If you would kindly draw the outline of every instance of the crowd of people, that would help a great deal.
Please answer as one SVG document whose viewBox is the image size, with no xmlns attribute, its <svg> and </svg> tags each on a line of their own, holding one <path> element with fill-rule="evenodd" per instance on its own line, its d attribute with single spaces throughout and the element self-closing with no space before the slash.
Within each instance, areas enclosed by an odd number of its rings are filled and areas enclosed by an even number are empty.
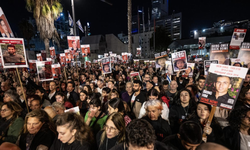
<svg viewBox="0 0 250 150">
<path fill-rule="evenodd" d="M 250 150 L 250 70 L 247 74 L 238 99 L 233 111 L 217 107 L 212 120 L 208 125 L 208 120 L 211 112 L 212 106 L 198 101 L 205 84 L 206 78 L 204 74 L 203 63 L 196 63 L 192 78 L 189 76 L 182 76 L 181 70 L 171 77 L 171 81 L 167 79 L 167 75 L 162 68 L 157 69 L 153 66 L 142 64 L 136 66 L 132 63 L 124 64 L 112 64 L 112 73 L 103 75 L 98 64 L 94 64 L 90 67 L 67 67 L 61 76 L 62 78 L 51 81 L 41 82 L 37 79 L 37 74 L 31 74 L 25 71 L 19 72 L 21 76 L 21 81 L 17 80 L 16 73 L 11 71 L 7 71 L 3 73 L 0 79 L 1 85 L 0 106 L 1 110 L 0 119 L 0 149 L 20 150 L 141 150 L 225 150 L 229 149 L 234 150 Z M 137 80 L 129 75 L 134 72 L 139 72 L 141 80 Z M 75 107 L 79 107 L 79 112 L 64 111 Z"/>
</svg>

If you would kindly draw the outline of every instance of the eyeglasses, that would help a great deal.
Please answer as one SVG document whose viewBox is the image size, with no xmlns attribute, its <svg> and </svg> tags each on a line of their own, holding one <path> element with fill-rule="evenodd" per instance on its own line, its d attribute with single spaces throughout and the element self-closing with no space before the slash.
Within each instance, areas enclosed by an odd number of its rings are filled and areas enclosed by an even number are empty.
<svg viewBox="0 0 250 150">
<path fill-rule="evenodd" d="M 117 129 L 113 127 L 110 127 L 106 125 L 104 127 L 106 131 L 115 132 Z"/>
</svg>

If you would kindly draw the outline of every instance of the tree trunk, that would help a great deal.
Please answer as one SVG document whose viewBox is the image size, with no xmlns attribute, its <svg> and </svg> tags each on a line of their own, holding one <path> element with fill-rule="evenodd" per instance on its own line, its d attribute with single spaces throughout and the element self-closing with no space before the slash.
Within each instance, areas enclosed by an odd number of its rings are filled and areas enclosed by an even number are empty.
<svg viewBox="0 0 250 150">
<path fill-rule="evenodd" d="M 50 42 L 48 38 L 45 38 L 44 41 L 46 53 L 46 58 L 50 58 L 49 44 L 49 42 Z"/>
<path fill-rule="evenodd" d="M 132 0 L 128 0 L 128 53 L 132 53 Z"/>
</svg>

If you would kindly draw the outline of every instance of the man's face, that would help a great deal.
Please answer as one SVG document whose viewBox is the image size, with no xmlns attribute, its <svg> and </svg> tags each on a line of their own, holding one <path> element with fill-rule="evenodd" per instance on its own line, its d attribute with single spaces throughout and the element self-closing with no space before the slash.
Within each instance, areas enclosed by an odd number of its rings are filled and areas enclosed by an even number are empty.
<svg viewBox="0 0 250 150">
<path fill-rule="evenodd" d="M 133 87 L 133 91 L 137 92 L 141 89 L 140 84 L 136 83 L 134 83 Z"/>
<path fill-rule="evenodd" d="M 50 90 L 52 91 L 56 89 L 56 85 L 55 82 L 50 82 Z"/>
<path fill-rule="evenodd" d="M 41 109 L 41 106 L 39 100 L 33 100 L 32 102 L 31 100 L 30 107 L 30 108 L 32 111 L 35 110 Z"/>
<path fill-rule="evenodd" d="M 108 82 L 108 88 L 113 89 L 114 88 L 114 84 L 112 82 Z"/>
<path fill-rule="evenodd" d="M 84 49 L 85 52 L 83 53 L 88 54 L 88 49 Z"/>
<path fill-rule="evenodd" d="M 59 70 L 57 69 L 55 69 L 55 74 L 59 74 Z"/>
<path fill-rule="evenodd" d="M 205 80 L 201 79 L 198 81 L 198 87 L 201 89 L 203 89 L 205 84 Z"/>
<path fill-rule="evenodd" d="M 168 90 L 168 85 L 163 85 L 163 87 L 164 91 Z"/>
<path fill-rule="evenodd" d="M 11 55 L 15 55 L 16 51 L 14 47 L 8 47 L 8 53 Z"/>
<path fill-rule="evenodd" d="M 3 20 L 0 22 L 2 29 L 5 31 L 3 32 L 8 32 L 7 26 L 6 25 Z"/>
<path fill-rule="evenodd" d="M 154 86 L 149 82 L 147 82 L 146 85 L 146 89 L 149 90 Z"/>
<path fill-rule="evenodd" d="M 16 90 L 18 95 L 21 96 L 22 95 L 22 91 L 21 87 L 17 87 Z"/>
<path fill-rule="evenodd" d="M 158 77 L 154 77 L 153 80 L 153 81 L 156 85 L 158 82 Z"/>
<path fill-rule="evenodd" d="M 219 77 L 218 76 L 217 81 L 215 84 L 216 90 L 217 92 L 222 94 L 226 94 L 229 88 L 231 88 L 230 80 L 229 77 Z"/>
<path fill-rule="evenodd" d="M 73 41 L 72 46 L 74 49 L 77 48 L 77 42 L 75 41 Z"/>
<path fill-rule="evenodd" d="M 171 81 L 170 86 L 171 89 L 173 90 L 177 89 L 178 86 L 176 81 Z"/>
<path fill-rule="evenodd" d="M 150 81 L 150 76 L 149 75 L 145 75 L 144 79 L 145 83 L 146 81 Z"/>
<path fill-rule="evenodd" d="M 8 85 L 6 84 L 8 83 L 2 82 L 1 85 L 1 90 L 5 92 L 6 91 L 9 89 Z"/>
<path fill-rule="evenodd" d="M 142 71 L 144 70 L 139 70 L 139 74 L 142 76 L 144 72 Z"/>
<path fill-rule="evenodd" d="M 67 85 L 67 90 L 68 92 L 72 92 L 74 89 L 73 85 L 70 83 Z"/>
</svg>

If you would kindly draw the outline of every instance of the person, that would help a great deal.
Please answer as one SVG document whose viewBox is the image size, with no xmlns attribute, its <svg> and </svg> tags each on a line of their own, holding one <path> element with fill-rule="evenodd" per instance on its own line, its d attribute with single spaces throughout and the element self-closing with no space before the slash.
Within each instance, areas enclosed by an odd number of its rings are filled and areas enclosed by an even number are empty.
<svg viewBox="0 0 250 150">
<path fill-rule="evenodd" d="M 56 101 L 55 94 L 56 96 L 56 82 L 55 81 L 51 81 L 49 85 L 50 91 L 49 95 L 48 96 L 48 97 L 50 101 L 50 103 L 52 103 Z"/>
<path fill-rule="evenodd" d="M 16 103 L 12 101 L 10 101 L 5 103 L 4 103 L 1 108 L 1 112 L 0 129 L 0 144 L 4 143 L 2 142 L 6 142 L 15 143 L 17 140 L 20 132 L 21 132 L 24 122 L 22 118 L 23 117 L 20 117 L 22 110 L 22 108 Z"/>
<path fill-rule="evenodd" d="M 34 99 L 30 101 L 30 108 L 33 112 L 33 110 L 41 109 L 42 107 L 41 101 L 39 96 L 35 95 L 37 96 L 34 96 Z"/>
<path fill-rule="evenodd" d="M 53 123 L 55 123 L 59 115 L 56 113 L 56 109 L 52 106 L 48 106 L 44 108 L 44 111 L 48 114 L 51 119 L 52 119 Z"/>
<path fill-rule="evenodd" d="M 242 51 L 244 50 L 240 51 L 238 58 L 242 61 L 245 63 L 243 64 L 249 64 L 250 62 L 250 52 L 248 51 Z"/>
<path fill-rule="evenodd" d="M 170 136 L 166 137 L 162 142 L 171 147 L 180 150 L 195 150 L 202 142 L 202 130 L 199 124 L 195 122 L 189 121 L 187 121 L 181 124 L 181 125 L 178 133 Z"/>
<path fill-rule="evenodd" d="M 21 63 L 25 62 L 25 60 L 23 56 L 19 54 L 16 53 L 16 49 L 15 45 L 8 45 L 7 48 L 7 52 L 8 52 L 7 54 L 3 54 L 3 57 L 4 63 Z"/>
<path fill-rule="evenodd" d="M 242 88 L 239 95 L 238 99 L 235 105 L 235 107 L 239 106 L 244 105 L 248 107 L 250 107 L 250 87 L 248 86 L 243 88 Z"/>
<path fill-rule="evenodd" d="M 40 97 L 41 103 L 43 108 L 47 106 L 51 105 L 51 104 L 47 97 L 46 91 L 42 88 L 41 87 L 36 90 L 35 95 L 32 96 L 32 95 L 30 96 L 34 99 L 39 99 L 34 96 L 36 95 Z"/>
<path fill-rule="evenodd" d="M 39 76 L 40 80 L 45 79 L 46 79 L 46 70 L 45 66 L 42 66 L 40 70 L 39 71 Z"/>
<path fill-rule="evenodd" d="M 172 134 L 172 132 L 169 124 L 168 121 L 162 118 L 161 115 L 163 109 L 162 102 L 158 100 L 150 100 L 145 103 L 146 115 L 141 119 L 144 119 L 148 121 L 153 127 L 155 131 L 156 136 L 158 141 L 161 141 L 166 137 Z"/>
<path fill-rule="evenodd" d="M 1 31 L 2 37 L 9 38 L 14 38 L 13 32 L 12 34 L 10 31 L 9 31 L 7 26 L 4 20 L 2 19 L 0 19 L 0 26 L 2 30 Z"/>
<path fill-rule="evenodd" d="M 24 130 L 23 130 L 19 139 L 17 142 L 17 144 L 22 150 L 31 149 L 29 150 L 42 149 L 49 149 L 51 146 L 56 136 L 55 132 L 55 128 L 50 119 L 47 113 L 43 110 L 35 110 L 28 113 L 25 118 L 24 126 Z"/>
<path fill-rule="evenodd" d="M 187 65 L 184 59 L 179 59 L 175 61 L 174 64 L 174 70 L 180 70 L 188 68 L 187 67 Z"/>
<path fill-rule="evenodd" d="M 86 112 L 88 111 L 89 105 L 87 101 L 87 100 L 89 97 L 87 91 L 83 90 L 81 90 L 80 95 L 80 100 L 76 102 L 76 106 L 79 106 L 80 112 L 81 115 L 84 116 L 85 116 Z"/>
<path fill-rule="evenodd" d="M 21 104 L 21 100 L 20 102 L 19 95 L 13 90 L 10 89 L 4 93 L 3 102 L 6 102 L 13 101 L 19 104 L 20 106 Z"/>
<path fill-rule="evenodd" d="M 185 71 L 184 75 L 185 77 L 189 77 L 192 73 L 192 71 L 193 71 L 191 67 L 189 66 Z"/>
<path fill-rule="evenodd" d="M 52 105 L 52 106 L 55 110 L 57 114 L 58 115 L 59 115 L 63 114 L 66 109 L 64 105 L 65 104 L 62 104 L 58 102 L 54 102 Z"/>
<path fill-rule="evenodd" d="M 106 73 L 110 73 L 110 68 L 109 64 L 103 64 L 103 72 Z"/>
<path fill-rule="evenodd" d="M 151 124 L 146 121 L 147 120 L 141 119 L 135 119 L 129 123 L 126 129 L 126 137 L 127 137 L 125 142 L 117 145 L 112 148 L 111 150 L 173 150 L 171 147 L 167 146 L 163 143 L 160 142 L 156 140 L 155 132 Z"/>
<path fill-rule="evenodd" d="M 76 101 L 79 100 L 79 97 L 75 91 L 74 92 L 75 87 L 75 83 L 73 82 L 68 82 L 67 87 L 67 92 L 64 93 L 68 96 L 66 98 L 75 106 Z"/>
<path fill-rule="evenodd" d="M 230 77 L 226 76 L 218 76 L 214 83 L 214 86 L 216 90 L 216 92 L 213 92 L 212 95 L 208 95 L 208 99 L 218 101 L 217 106 L 220 106 L 228 108 L 232 108 L 234 103 L 235 103 L 235 100 L 228 94 L 228 90 L 230 89 L 232 85 Z"/>
<path fill-rule="evenodd" d="M 85 48 L 84 49 L 83 57 L 90 55 L 89 54 L 88 50 L 89 49 Z"/>
<path fill-rule="evenodd" d="M 72 48 L 71 51 L 72 49 L 75 53 L 76 50 L 78 50 L 78 45 L 77 47 L 78 40 L 73 40 L 72 43 Z"/>
<path fill-rule="evenodd" d="M 97 92 L 102 93 L 102 89 L 104 88 L 104 81 L 100 79 L 97 81 L 97 86 L 98 86 L 97 88 Z"/>
<path fill-rule="evenodd" d="M 58 102 L 64 105 L 66 109 L 73 108 L 73 104 L 69 101 L 65 95 L 66 94 L 61 93 L 63 92 L 58 92 L 57 94 L 56 92 L 55 99 L 56 97 L 56 102 Z"/>
<path fill-rule="evenodd" d="M 210 142 L 206 142 L 208 143 L 204 143 L 197 147 L 197 150 L 230 150 L 225 147 L 219 144 Z"/>
<path fill-rule="evenodd" d="M 224 64 L 228 65 L 229 63 L 228 58 L 227 54 L 228 56 L 228 52 L 221 52 L 219 53 L 212 53 L 211 56 L 211 60 L 218 60 L 218 64 Z"/>
<path fill-rule="evenodd" d="M 67 112 L 62 115 L 59 116 L 56 122 L 57 130 L 58 134 L 58 138 L 55 138 L 55 139 L 50 149 L 51 150 L 88 150 L 92 149 L 93 139 L 93 135 L 90 129 L 85 123 L 83 117 L 77 114 L 71 112 Z"/>
<path fill-rule="evenodd" d="M 198 78 L 198 82 L 197 86 L 199 91 L 198 92 L 198 96 L 200 96 L 205 85 L 205 81 L 206 81 L 205 77 L 201 76 Z"/>
<path fill-rule="evenodd" d="M 172 80 L 170 83 L 170 90 L 167 91 L 167 95 L 170 99 L 171 102 L 172 100 L 172 103 L 175 96 L 177 93 L 178 84 L 177 83 L 175 80 Z"/>
<path fill-rule="evenodd" d="M 242 67 L 242 64 L 239 62 L 235 62 L 233 65 L 233 66 Z"/>
<path fill-rule="evenodd" d="M 223 145 L 229 149 L 232 150 L 246 150 L 250 148 L 249 146 L 249 142 L 250 130 L 250 108 L 245 106 L 242 106 L 234 108 L 227 119 L 228 119 L 230 126 L 224 128 L 223 131 L 223 135 L 220 141 L 222 145 Z"/>
<path fill-rule="evenodd" d="M 126 92 L 123 93 L 121 97 L 123 101 L 128 102 L 130 100 L 133 93 L 133 83 L 131 82 L 127 82 L 126 85 Z"/>
<path fill-rule="evenodd" d="M 122 115 L 122 114 L 113 112 L 115 113 L 110 114 L 107 119 L 104 128 L 100 131 L 99 131 L 96 137 L 97 147 L 98 145 L 98 150 L 105 150 L 110 149 L 116 145 L 117 145 L 124 142 L 125 140 L 125 129 L 126 131 L 124 119 Z"/>
<path fill-rule="evenodd" d="M 167 59 L 163 57 L 164 58 L 161 58 L 157 59 L 156 64 L 156 68 L 164 68 L 165 66 L 165 61 L 167 61 Z"/>
</svg>

